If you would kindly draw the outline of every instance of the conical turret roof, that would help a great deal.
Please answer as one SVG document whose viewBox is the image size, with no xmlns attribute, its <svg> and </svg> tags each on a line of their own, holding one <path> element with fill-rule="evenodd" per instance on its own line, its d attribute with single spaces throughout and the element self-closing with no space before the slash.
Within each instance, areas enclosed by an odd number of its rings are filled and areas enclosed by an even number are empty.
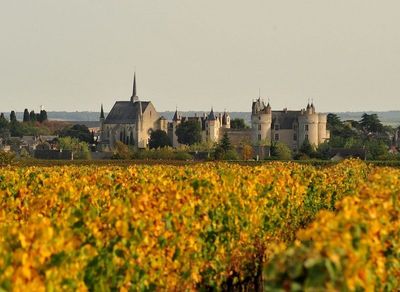
<svg viewBox="0 0 400 292">
<path fill-rule="evenodd" d="M 173 121 L 176 121 L 180 120 L 180 117 L 178 113 L 178 112 L 177 108 L 173 117 Z"/>
<path fill-rule="evenodd" d="M 211 111 L 208 116 L 208 120 L 216 120 L 216 117 L 214 113 L 213 108 L 211 108 Z"/>
</svg>

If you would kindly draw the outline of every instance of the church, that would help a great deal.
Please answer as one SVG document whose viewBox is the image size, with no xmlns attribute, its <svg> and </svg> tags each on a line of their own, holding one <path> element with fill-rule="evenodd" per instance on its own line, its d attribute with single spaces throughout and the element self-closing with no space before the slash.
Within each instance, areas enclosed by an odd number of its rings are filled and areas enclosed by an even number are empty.
<svg viewBox="0 0 400 292">
<path fill-rule="evenodd" d="M 116 101 L 113 107 L 107 116 L 105 118 L 103 107 L 101 105 L 100 124 L 100 150 L 105 151 L 109 151 L 114 148 L 116 142 L 120 141 L 127 145 L 131 145 L 137 148 L 147 148 L 150 135 L 152 130 L 163 130 L 167 133 L 167 120 L 159 115 L 151 101 L 141 101 L 136 92 L 136 74 L 133 81 L 133 91 L 130 100 L 122 101 Z"/>
</svg>

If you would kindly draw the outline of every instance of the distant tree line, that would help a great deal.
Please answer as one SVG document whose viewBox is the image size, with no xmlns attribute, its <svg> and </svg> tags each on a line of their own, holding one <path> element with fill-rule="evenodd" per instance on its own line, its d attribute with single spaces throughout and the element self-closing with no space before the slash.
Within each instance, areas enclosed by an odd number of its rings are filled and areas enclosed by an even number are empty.
<svg viewBox="0 0 400 292">
<path fill-rule="evenodd" d="M 39 114 L 35 114 L 35 111 L 28 112 L 28 109 L 25 109 L 22 123 L 18 121 L 16 115 L 15 111 L 11 111 L 8 121 L 3 112 L 0 115 L 0 138 L 15 137 L 21 137 L 25 135 L 31 135 L 33 136 L 43 134 L 48 134 L 48 129 L 43 128 L 35 125 L 37 122 L 40 123 L 47 121 L 47 113 L 45 110 L 41 110 Z"/>
<path fill-rule="evenodd" d="M 45 110 L 41 110 L 40 113 L 35 113 L 34 110 L 30 111 L 27 109 L 24 110 L 23 118 L 23 122 L 40 122 L 40 123 L 48 120 L 47 113 Z M 15 112 L 13 110 L 11 113 L 15 116 Z M 10 115 L 10 119 L 11 121 L 11 117 Z"/>
</svg>

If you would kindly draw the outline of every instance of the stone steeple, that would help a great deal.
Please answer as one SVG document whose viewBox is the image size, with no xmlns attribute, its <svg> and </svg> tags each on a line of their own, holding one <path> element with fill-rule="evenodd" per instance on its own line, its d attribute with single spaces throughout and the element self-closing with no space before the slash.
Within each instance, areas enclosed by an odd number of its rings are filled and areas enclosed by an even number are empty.
<svg viewBox="0 0 400 292">
<path fill-rule="evenodd" d="M 134 73 L 133 88 L 133 90 L 131 98 L 131 102 L 135 102 L 138 101 L 139 97 L 138 99 L 136 88 L 136 73 Z"/>
<path fill-rule="evenodd" d="M 100 121 L 104 121 L 105 117 L 103 108 L 103 104 L 101 104 L 101 110 L 100 117 Z"/>
<path fill-rule="evenodd" d="M 179 120 L 180 120 L 180 116 L 179 115 L 178 110 L 177 108 L 173 117 L 173 121 L 175 121 L 175 122 Z"/>
</svg>

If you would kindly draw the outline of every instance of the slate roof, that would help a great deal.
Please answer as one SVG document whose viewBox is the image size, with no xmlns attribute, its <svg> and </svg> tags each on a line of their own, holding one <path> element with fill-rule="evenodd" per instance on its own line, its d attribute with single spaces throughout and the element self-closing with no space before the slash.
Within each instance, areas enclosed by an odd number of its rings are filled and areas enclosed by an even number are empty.
<svg viewBox="0 0 400 292">
<path fill-rule="evenodd" d="M 272 126 L 276 125 L 274 124 L 278 124 L 280 125 L 280 129 L 293 129 L 293 124 L 298 122 L 298 117 L 301 116 L 301 111 L 272 111 Z"/>
<path fill-rule="evenodd" d="M 208 120 L 216 120 L 216 117 L 212 108 L 211 111 L 208 116 Z"/>
<path fill-rule="evenodd" d="M 178 113 L 178 110 L 176 110 L 174 116 L 173 117 L 173 121 L 177 121 L 181 119 Z"/>
<path fill-rule="evenodd" d="M 223 125 L 227 125 L 227 121 L 228 115 L 226 112 L 227 111 L 225 111 L 222 117 L 222 123 Z"/>
<path fill-rule="evenodd" d="M 139 112 L 139 101 L 134 102 L 128 101 L 117 101 L 114 105 L 104 122 L 106 124 L 133 124 L 137 123 Z M 147 107 L 151 102 L 146 101 L 141 101 L 142 113 L 144 112 Z"/>
</svg>

